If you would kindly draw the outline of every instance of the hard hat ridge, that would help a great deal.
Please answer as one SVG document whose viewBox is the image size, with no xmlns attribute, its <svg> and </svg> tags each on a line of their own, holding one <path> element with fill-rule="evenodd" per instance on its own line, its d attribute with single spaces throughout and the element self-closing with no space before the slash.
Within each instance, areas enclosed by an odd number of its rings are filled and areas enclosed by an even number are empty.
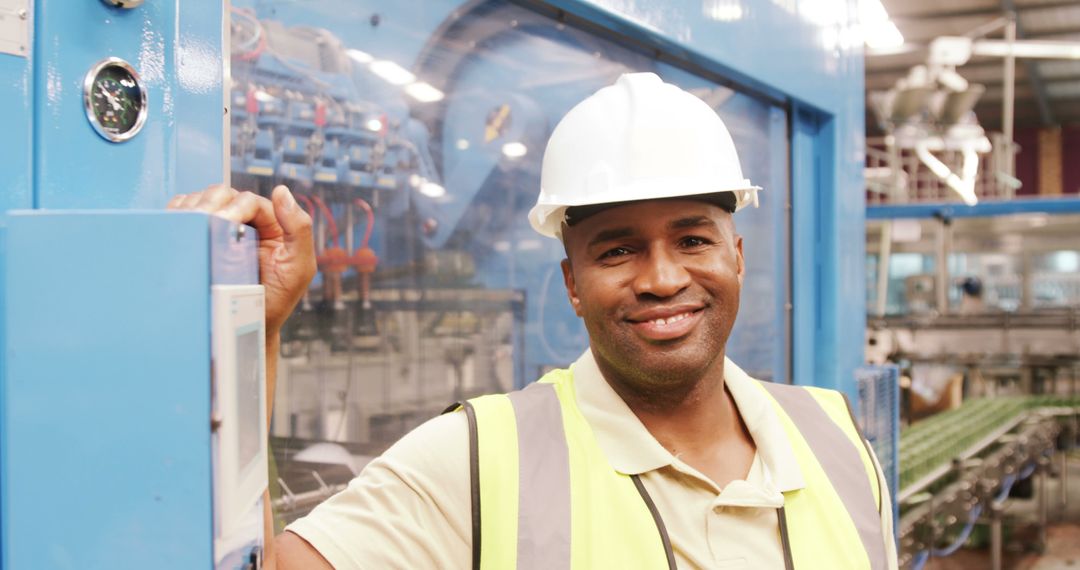
<svg viewBox="0 0 1080 570">
<path fill-rule="evenodd" d="M 719 116 L 701 99 L 673 85 L 665 83 L 654 73 L 623 74 L 614 84 L 603 88 L 571 109 L 553 131 L 543 158 L 540 195 L 529 215 L 531 225 L 542 235 L 561 238 L 561 228 L 567 207 L 733 192 L 736 209 L 755 202 L 757 188 L 743 177 L 737 154 L 729 133 Z"/>
</svg>

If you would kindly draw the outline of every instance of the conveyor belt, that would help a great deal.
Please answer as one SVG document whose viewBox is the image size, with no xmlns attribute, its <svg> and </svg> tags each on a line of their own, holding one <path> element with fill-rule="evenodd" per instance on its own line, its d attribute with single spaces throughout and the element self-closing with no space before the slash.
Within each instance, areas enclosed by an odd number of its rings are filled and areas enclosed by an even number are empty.
<svg viewBox="0 0 1080 570">
<path fill-rule="evenodd" d="M 1055 407 L 1074 407 L 1080 405 L 1080 398 L 1073 398 L 1053 396 L 1014 396 L 989 399 L 970 400 L 958 408 L 929 418 L 902 430 L 900 436 L 899 462 L 900 468 L 899 496 L 901 500 L 924 487 L 927 481 L 935 479 L 934 474 L 948 469 L 955 458 L 966 459 L 970 453 L 988 445 L 1015 426 L 1026 412 L 1034 408 Z"/>
</svg>

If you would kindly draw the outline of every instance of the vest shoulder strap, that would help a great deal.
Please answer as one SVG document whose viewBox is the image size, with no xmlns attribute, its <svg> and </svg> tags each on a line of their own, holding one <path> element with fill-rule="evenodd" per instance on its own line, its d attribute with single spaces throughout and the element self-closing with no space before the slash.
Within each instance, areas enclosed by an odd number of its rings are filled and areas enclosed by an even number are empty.
<svg viewBox="0 0 1080 570">
<path fill-rule="evenodd" d="M 852 520 L 871 563 L 872 569 L 884 568 L 886 563 L 881 522 L 881 494 L 887 491 L 881 488 L 868 445 L 860 432 L 845 396 L 840 392 L 813 387 L 795 386 L 761 381 L 762 386 L 795 427 L 815 461 L 819 464 Z M 792 445 L 803 445 L 794 441 Z"/>
</svg>

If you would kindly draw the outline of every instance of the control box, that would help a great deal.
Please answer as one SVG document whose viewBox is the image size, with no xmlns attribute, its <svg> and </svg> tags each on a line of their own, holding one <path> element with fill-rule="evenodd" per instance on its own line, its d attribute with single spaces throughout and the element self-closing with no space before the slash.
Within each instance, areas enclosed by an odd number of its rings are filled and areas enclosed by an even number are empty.
<svg viewBox="0 0 1080 570">
<path fill-rule="evenodd" d="M 0 338 L 0 412 L 4 421 L 0 436 L 0 534 L 3 569 L 255 569 L 260 565 L 263 541 L 262 498 L 267 479 L 264 306 L 258 276 L 256 231 L 203 213 L 154 211 L 37 211 L 8 213 L 3 233 Z"/>
</svg>

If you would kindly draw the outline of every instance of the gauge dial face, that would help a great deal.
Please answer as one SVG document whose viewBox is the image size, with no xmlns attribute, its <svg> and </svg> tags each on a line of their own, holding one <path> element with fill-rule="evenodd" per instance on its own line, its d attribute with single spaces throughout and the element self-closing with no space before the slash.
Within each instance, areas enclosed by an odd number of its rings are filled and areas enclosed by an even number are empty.
<svg viewBox="0 0 1080 570">
<path fill-rule="evenodd" d="M 116 58 L 109 58 L 94 66 L 88 74 L 84 86 L 84 97 L 88 119 L 96 131 L 103 137 L 113 142 L 120 142 L 128 140 L 140 130 L 145 121 L 147 112 L 146 91 L 134 69 L 129 63 Z"/>
</svg>

